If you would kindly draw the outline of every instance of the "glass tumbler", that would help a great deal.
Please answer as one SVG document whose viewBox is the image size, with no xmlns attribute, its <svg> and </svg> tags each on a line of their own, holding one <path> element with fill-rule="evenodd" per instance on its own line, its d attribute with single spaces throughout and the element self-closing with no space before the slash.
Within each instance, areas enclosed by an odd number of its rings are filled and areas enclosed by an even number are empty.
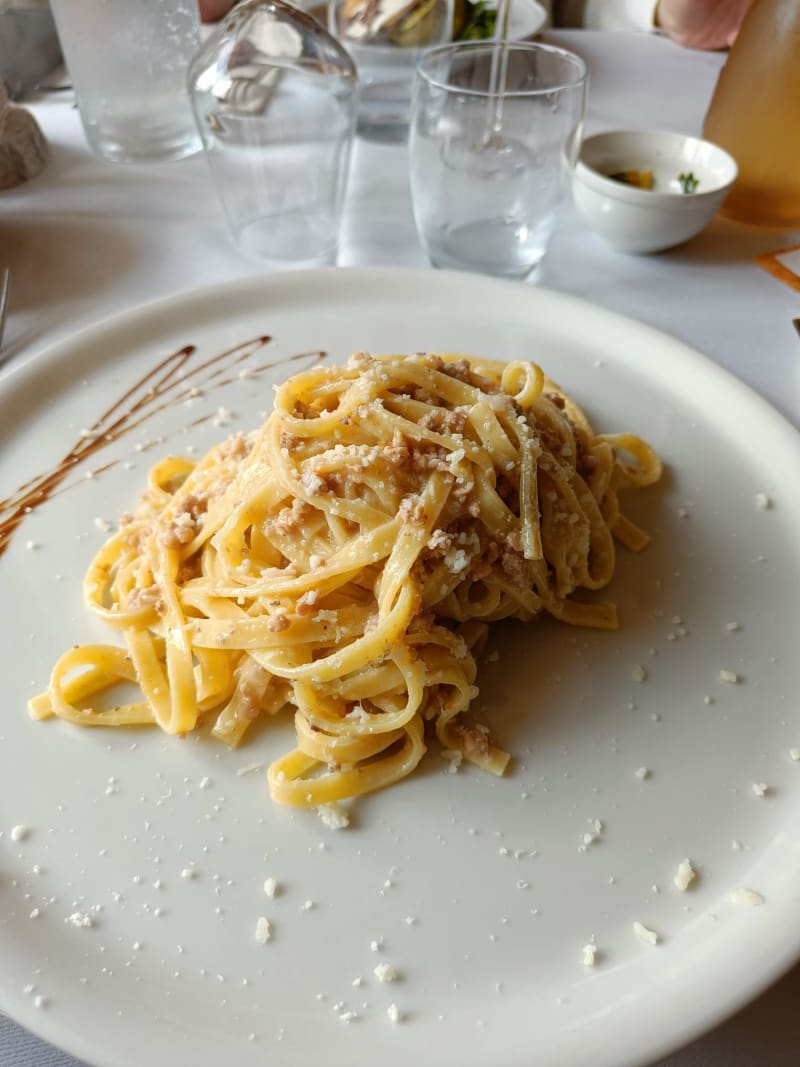
<svg viewBox="0 0 800 1067">
<path fill-rule="evenodd" d="M 50 0 L 63 54 L 75 91 L 80 116 L 89 145 L 95 155 L 110 162 L 145 162 L 180 158 L 201 150 L 186 88 L 187 69 L 201 39 L 197 0 L 58 0 Z"/>
<path fill-rule="evenodd" d="M 410 176 L 415 219 L 420 238 L 433 266 L 465 270 L 518 279 L 534 278 L 557 224 L 560 208 L 567 197 L 582 136 L 587 70 L 582 59 L 565 50 L 536 43 L 481 42 L 446 46 L 429 51 L 419 59 L 415 84 L 410 135 Z"/>
<path fill-rule="evenodd" d="M 358 80 L 352 58 L 315 18 L 281 0 L 246 0 L 234 8 L 199 50 L 189 69 L 190 93 L 215 189 L 233 236 L 243 250 L 282 268 L 333 265 L 337 253 L 341 213 L 357 116 Z"/>
</svg>

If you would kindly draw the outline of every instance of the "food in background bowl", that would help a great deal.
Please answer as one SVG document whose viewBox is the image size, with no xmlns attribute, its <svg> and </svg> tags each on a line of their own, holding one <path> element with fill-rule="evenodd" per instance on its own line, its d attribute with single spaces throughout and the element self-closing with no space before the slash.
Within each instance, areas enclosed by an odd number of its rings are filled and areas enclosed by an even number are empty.
<svg viewBox="0 0 800 1067">
<path fill-rule="evenodd" d="M 336 31 L 342 37 L 365 44 L 414 48 L 425 47 L 443 40 L 481 40 L 493 38 L 497 27 L 497 0 L 454 0 L 451 30 L 442 37 L 442 19 L 448 5 L 440 0 L 342 0 L 336 20 Z M 537 0 L 512 0 L 509 22 L 509 36 L 515 40 L 534 36 L 546 23 L 546 11 Z M 324 8 L 313 12 L 324 21 Z"/>
<path fill-rule="evenodd" d="M 573 197 L 577 210 L 602 237 L 618 250 L 631 253 L 647 253 L 661 251 L 678 245 L 698 234 L 714 217 L 737 176 L 736 161 L 721 148 L 705 140 L 670 131 L 656 130 L 617 130 L 597 134 L 584 140 L 574 175 Z"/>
<path fill-rule="evenodd" d="M 417 48 L 438 42 L 441 38 L 446 5 L 439 0 L 344 0 L 341 9 L 339 31 L 344 37 L 363 43 Z"/>
</svg>

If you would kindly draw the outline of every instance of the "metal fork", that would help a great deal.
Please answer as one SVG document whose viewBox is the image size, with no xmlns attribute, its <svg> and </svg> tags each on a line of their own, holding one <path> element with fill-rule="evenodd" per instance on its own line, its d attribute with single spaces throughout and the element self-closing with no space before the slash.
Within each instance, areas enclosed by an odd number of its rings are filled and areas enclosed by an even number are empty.
<svg viewBox="0 0 800 1067">
<path fill-rule="evenodd" d="M 8 304 L 8 300 L 10 288 L 10 272 L 7 267 L 3 272 L 0 284 L 0 348 L 2 348 L 2 343 Z"/>
</svg>

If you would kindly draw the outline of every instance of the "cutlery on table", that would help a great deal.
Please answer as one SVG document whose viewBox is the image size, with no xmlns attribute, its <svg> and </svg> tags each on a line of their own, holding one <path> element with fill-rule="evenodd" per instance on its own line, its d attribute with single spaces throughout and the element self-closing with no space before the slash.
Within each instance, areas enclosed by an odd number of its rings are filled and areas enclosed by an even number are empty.
<svg viewBox="0 0 800 1067">
<path fill-rule="evenodd" d="M 10 285 L 10 271 L 6 268 L 2 273 L 0 281 L 0 349 L 2 346 L 2 342 L 6 318 Z"/>
</svg>

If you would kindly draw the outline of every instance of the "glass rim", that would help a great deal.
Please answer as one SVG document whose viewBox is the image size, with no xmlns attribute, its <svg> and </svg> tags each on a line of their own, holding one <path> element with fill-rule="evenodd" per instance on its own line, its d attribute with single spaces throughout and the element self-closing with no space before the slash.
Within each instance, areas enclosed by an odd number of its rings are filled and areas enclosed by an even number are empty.
<svg viewBox="0 0 800 1067">
<path fill-rule="evenodd" d="M 578 69 L 573 79 L 554 80 L 553 84 L 543 88 L 503 89 L 498 94 L 504 98 L 521 98 L 542 96 L 550 93 L 583 87 L 588 79 L 588 64 L 575 53 L 561 47 L 533 41 L 499 41 L 491 40 L 452 42 L 434 47 L 423 52 L 416 62 L 416 77 L 431 86 L 446 92 L 486 99 L 492 95 L 489 88 L 479 89 L 459 86 L 436 77 L 425 68 L 429 63 L 446 54 L 490 52 L 498 46 L 508 51 L 522 53 L 544 53 L 565 59 Z"/>
</svg>

